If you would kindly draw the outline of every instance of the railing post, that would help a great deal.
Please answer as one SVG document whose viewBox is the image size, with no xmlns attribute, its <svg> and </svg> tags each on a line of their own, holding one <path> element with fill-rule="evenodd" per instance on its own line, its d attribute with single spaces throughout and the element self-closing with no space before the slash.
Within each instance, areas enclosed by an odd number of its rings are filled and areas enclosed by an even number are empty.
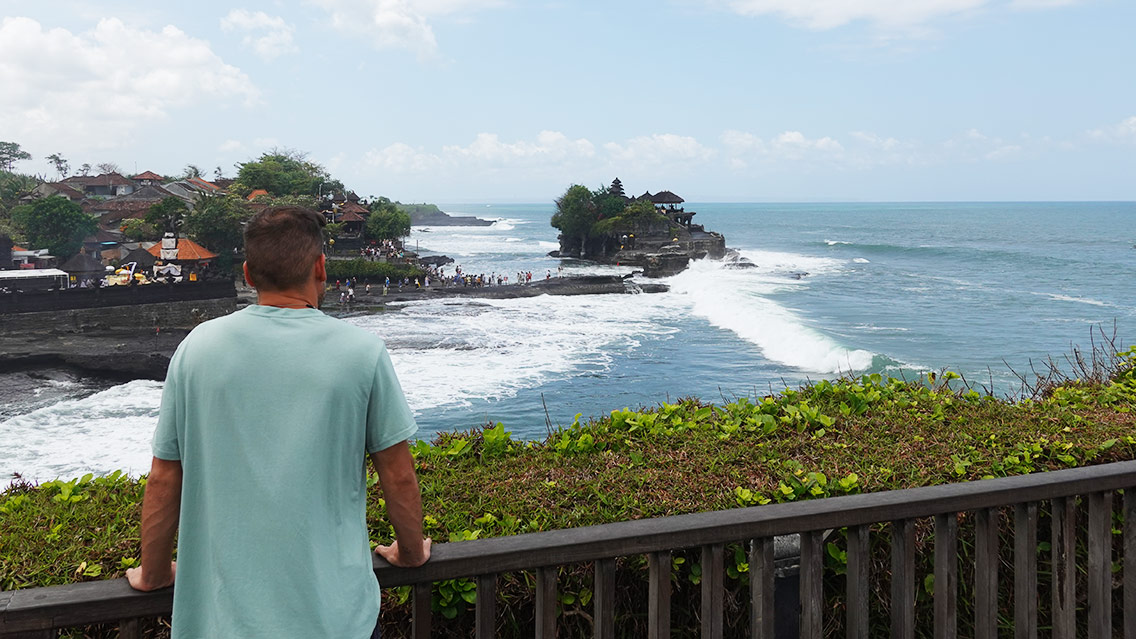
<svg viewBox="0 0 1136 639">
<path fill-rule="evenodd" d="M 822 614 L 823 604 L 822 573 L 823 564 L 822 531 L 809 531 L 800 534 L 800 599 L 801 603 L 799 636 L 803 639 L 821 639 L 823 628 Z"/>
<path fill-rule="evenodd" d="M 1136 639 L 1136 489 L 1129 489 L 1124 491 L 1123 504 L 1124 514 L 1123 547 L 1123 639 Z"/>
<path fill-rule="evenodd" d="M 891 585 L 891 639 L 914 639 L 915 570 L 915 552 L 914 523 L 910 518 L 892 522 Z"/>
<path fill-rule="evenodd" d="M 432 583 L 420 583 L 413 586 L 412 595 L 412 627 L 411 631 L 413 639 L 428 639 L 431 632 L 431 615 Z"/>
<path fill-rule="evenodd" d="M 701 638 L 706 639 L 720 639 L 723 635 L 723 617 L 724 595 L 723 587 L 724 573 L 724 548 L 721 543 L 702 547 L 701 563 L 702 567 L 701 584 Z"/>
<path fill-rule="evenodd" d="M 869 538 L 870 530 L 868 525 L 849 527 L 847 533 L 847 596 L 846 634 L 849 639 L 867 639 L 869 628 L 869 598 L 871 594 L 869 582 L 870 576 Z"/>
<path fill-rule="evenodd" d="M 771 536 L 752 540 L 749 552 L 749 565 L 751 596 L 750 636 L 754 639 L 774 639 L 774 580 L 775 576 L 774 559 L 774 540 Z"/>
<path fill-rule="evenodd" d="M 934 544 L 934 639 L 956 639 L 957 633 L 958 552 L 957 554 L 958 518 L 957 513 L 948 513 L 935 516 Z"/>
<path fill-rule="evenodd" d="M 615 559 L 609 558 L 595 560 L 595 581 L 593 598 L 594 608 L 594 638 L 599 639 L 614 639 L 615 570 L 616 566 Z"/>
<path fill-rule="evenodd" d="M 1052 499 L 1051 504 L 1051 535 L 1052 589 L 1052 639 L 1075 639 L 1075 552 L 1075 497 Z"/>
<path fill-rule="evenodd" d="M 1112 537 L 1111 533 L 1112 505 L 1112 492 L 1095 492 L 1089 495 L 1088 531 L 1088 593 L 1087 610 L 1089 639 L 1108 639 L 1111 635 L 1111 563 Z"/>
<path fill-rule="evenodd" d="M 139 625 L 139 621 L 136 617 L 132 619 L 124 619 L 119 622 L 119 639 L 141 639 L 141 635 Z"/>
<path fill-rule="evenodd" d="M 998 533 L 999 511 L 993 508 L 987 508 L 976 511 L 975 544 L 975 639 L 997 639 L 998 581 Z"/>
<path fill-rule="evenodd" d="M 477 639 L 490 639 L 495 636 L 496 574 L 489 574 L 477 576 L 476 605 L 475 625 Z"/>
<path fill-rule="evenodd" d="M 557 597 L 557 577 L 558 569 L 554 567 L 544 567 L 537 570 L 536 574 L 535 613 L 535 639 L 554 639 L 556 635 Z"/>
<path fill-rule="evenodd" d="M 649 577 L 648 626 L 648 639 L 670 639 L 671 583 L 671 552 L 662 551 L 648 554 Z"/>
<path fill-rule="evenodd" d="M 1014 525 L 1014 619 L 1015 639 L 1036 639 L 1038 634 L 1037 620 L 1038 608 L 1037 573 L 1037 538 L 1038 512 L 1036 503 L 1015 504 Z"/>
</svg>

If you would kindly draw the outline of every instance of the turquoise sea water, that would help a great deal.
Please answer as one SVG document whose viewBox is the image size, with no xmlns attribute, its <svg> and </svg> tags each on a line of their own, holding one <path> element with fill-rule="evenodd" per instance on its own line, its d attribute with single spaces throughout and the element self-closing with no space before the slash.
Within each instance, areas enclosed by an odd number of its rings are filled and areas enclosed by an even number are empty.
<svg viewBox="0 0 1136 639">
<path fill-rule="evenodd" d="M 1064 355 L 1074 345 L 1088 346 L 1093 329 L 1116 333 L 1127 344 L 1136 339 L 1136 203 L 718 204 L 690 204 L 697 222 L 724 234 L 729 245 L 757 265 L 751 269 L 731 269 L 716 261 L 697 261 L 688 271 L 666 280 L 670 293 L 491 300 L 443 300 L 403 305 L 400 311 L 346 319 L 385 337 L 424 436 L 501 420 L 518 437 L 543 437 L 547 424 L 569 424 L 577 412 L 585 417 L 692 395 L 711 401 L 758 394 L 845 372 L 880 372 L 909 377 L 947 367 L 1005 394 L 1019 388 L 1010 367 L 1025 372 L 1031 362 Z M 113 385 L 55 374 L 46 380 L 20 378 L 23 402 L 0 411 L 0 479 L 18 471 L 41 479 L 119 468 L 144 472 L 162 384 L 142 381 Z M 547 224 L 553 205 L 470 205 L 442 206 L 448 212 L 499 220 L 491 227 L 414 228 L 409 245 L 454 257 L 466 272 L 514 274 L 529 269 L 539 278 L 563 265 L 566 274 L 631 271 L 546 257 L 556 246 L 556 231 Z"/>
</svg>

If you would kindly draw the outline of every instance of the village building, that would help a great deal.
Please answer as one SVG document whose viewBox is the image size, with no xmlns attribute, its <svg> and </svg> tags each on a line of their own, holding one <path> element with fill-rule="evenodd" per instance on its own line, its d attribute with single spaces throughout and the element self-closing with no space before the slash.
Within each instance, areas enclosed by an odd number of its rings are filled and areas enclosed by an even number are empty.
<svg viewBox="0 0 1136 639">
<path fill-rule="evenodd" d="M 106 200 L 93 202 L 89 207 L 88 212 L 98 217 L 101 228 L 105 229 L 118 230 L 123 220 L 130 219 L 143 219 L 149 211 L 150 207 L 170 196 L 177 197 L 174 193 L 161 186 L 148 185 L 129 194 Z M 190 200 L 180 198 L 189 205 Z"/>
<path fill-rule="evenodd" d="M 96 176 L 69 176 L 62 181 L 77 190 L 81 190 L 86 197 L 113 198 L 131 194 L 139 187 L 135 182 L 117 173 L 109 173 Z"/>
</svg>

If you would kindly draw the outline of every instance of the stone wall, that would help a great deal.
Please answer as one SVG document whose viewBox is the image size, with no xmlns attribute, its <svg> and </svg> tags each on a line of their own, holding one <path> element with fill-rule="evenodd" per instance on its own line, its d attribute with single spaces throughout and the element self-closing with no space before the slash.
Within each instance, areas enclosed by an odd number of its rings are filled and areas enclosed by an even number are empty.
<svg viewBox="0 0 1136 639">
<path fill-rule="evenodd" d="M 11 314 L 0 314 L 0 331 L 7 333 L 49 332 L 80 333 L 103 330 L 173 328 L 190 329 L 203 321 L 231 313 L 237 308 L 237 297 L 203 300 L 179 301 L 155 304 L 145 304 Z"/>
<path fill-rule="evenodd" d="M 0 294 L 0 315 L 48 311 L 62 311 L 103 307 L 132 306 L 154 304 L 165 304 L 184 301 L 200 301 L 236 297 L 235 283 L 231 280 L 215 280 L 203 282 L 185 282 L 173 284 L 154 284 L 134 286 L 114 286 L 102 288 L 15 292 Z"/>
</svg>

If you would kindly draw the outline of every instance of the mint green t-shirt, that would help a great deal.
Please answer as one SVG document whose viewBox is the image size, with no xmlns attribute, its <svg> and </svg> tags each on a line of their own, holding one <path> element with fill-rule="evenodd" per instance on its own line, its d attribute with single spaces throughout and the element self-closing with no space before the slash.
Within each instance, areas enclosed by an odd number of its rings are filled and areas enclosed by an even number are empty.
<svg viewBox="0 0 1136 639">
<path fill-rule="evenodd" d="M 198 326 L 185 338 L 170 362 L 152 448 L 155 458 L 181 461 L 183 472 L 172 639 L 265 638 L 368 638 L 379 614 L 379 588 L 374 575 L 365 518 L 365 455 L 409 439 L 417 429 L 381 338 L 312 309 L 288 309 L 255 305 Z"/>
</svg>

